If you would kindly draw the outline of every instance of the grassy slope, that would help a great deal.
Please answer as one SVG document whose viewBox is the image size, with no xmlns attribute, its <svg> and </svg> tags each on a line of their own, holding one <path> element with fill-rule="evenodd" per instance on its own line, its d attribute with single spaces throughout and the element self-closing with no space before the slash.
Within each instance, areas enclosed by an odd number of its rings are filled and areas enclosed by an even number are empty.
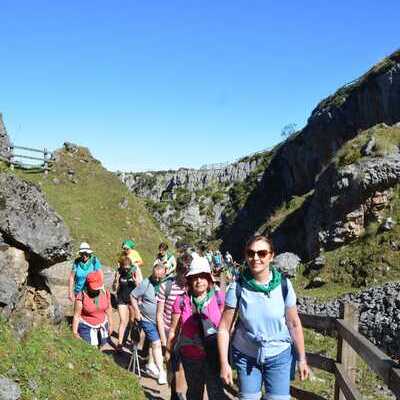
<svg viewBox="0 0 400 400">
<path fill-rule="evenodd" d="M 112 359 L 102 354 L 96 349 L 89 346 L 82 341 L 73 338 L 68 327 L 63 325 L 57 328 L 46 326 L 34 329 L 22 342 L 15 341 L 12 336 L 4 321 L 0 320 L 0 374 L 19 383 L 23 394 L 22 400 L 46 399 L 57 400 L 90 400 L 100 398 L 106 400 L 133 399 L 145 399 L 137 380 L 134 375 L 118 367 Z"/>
<path fill-rule="evenodd" d="M 61 151 L 59 160 L 47 177 L 41 173 L 24 172 L 18 171 L 17 173 L 26 179 L 40 185 L 47 197 L 49 202 L 64 220 L 72 235 L 75 249 L 79 246 L 79 242 L 88 241 L 91 245 L 102 262 L 109 265 L 115 264 L 122 240 L 128 238 L 135 238 L 138 244 L 137 249 L 143 257 L 148 270 L 158 246 L 163 237 L 154 221 L 147 211 L 142 201 L 128 191 L 127 187 L 121 183 L 115 175 L 103 168 L 101 164 L 91 156 L 86 149 L 80 148 L 78 153 L 72 154 Z M 68 176 L 68 170 L 72 170 L 76 173 L 72 177 L 78 182 L 74 184 Z M 119 203 L 125 199 L 129 199 L 127 208 L 120 208 Z M 60 180 L 59 184 L 54 184 L 54 178 Z"/>
</svg>

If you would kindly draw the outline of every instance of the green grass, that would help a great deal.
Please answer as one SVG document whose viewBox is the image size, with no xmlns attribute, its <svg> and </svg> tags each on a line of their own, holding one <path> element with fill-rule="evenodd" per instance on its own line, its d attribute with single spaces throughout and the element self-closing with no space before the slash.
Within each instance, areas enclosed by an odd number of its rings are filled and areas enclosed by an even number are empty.
<svg viewBox="0 0 400 400">
<path fill-rule="evenodd" d="M 326 279 L 326 285 L 316 288 L 307 288 L 307 287 L 312 279 L 310 275 L 306 273 L 306 269 L 304 265 L 300 265 L 298 272 L 295 278 L 292 278 L 291 281 L 295 289 L 296 293 L 299 297 L 304 296 L 314 297 L 318 302 L 323 302 L 331 300 L 341 296 L 348 293 L 357 291 L 357 289 L 353 287 L 349 284 L 345 282 L 340 282 L 340 283 L 329 280 L 328 274 L 322 273 L 318 275 Z"/>
<path fill-rule="evenodd" d="M 311 191 L 302 196 L 293 196 L 289 201 L 285 202 L 282 206 L 275 210 L 274 214 L 268 219 L 268 221 L 259 228 L 258 231 L 263 232 L 272 232 L 276 228 L 291 214 L 295 212 L 302 207 L 305 201 L 308 197 L 312 195 L 313 191 Z"/>
<path fill-rule="evenodd" d="M 145 208 L 144 202 L 129 192 L 126 186 L 112 173 L 103 168 L 100 162 L 94 159 L 86 149 L 80 148 L 78 152 L 74 154 L 60 152 L 60 158 L 47 177 L 42 173 L 32 173 L 25 171 L 17 171 L 16 173 L 23 178 L 39 185 L 45 194 L 50 204 L 64 220 L 72 235 L 75 251 L 81 241 L 87 241 L 104 264 L 115 265 L 122 241 L 127 238 L 134 238 L 137 242 L 137 249 L 143 257 L 146 267 L 150 266 L 156 253 L 159 242 L 163 240 L 163 236 L 153 219 Z M 68 177 L 68 172 L 71 168 L 76 173 L 72 176 L 78 183 L 73 183 Z M 122 208 L 118 205 L 125 199 L 129 200 L 127 208 Z M 54 178 L 60 180 L 59 184 L 54 183 Z"/>
<path fill-rule="evenodd" d="M 111 357 L 104 355 L 98 350 L 73 337 L 68 326 L 64 325 L 57 327 L 45 325 L 35 329 L 21 342 L 14 340 L 11 332 L 4 320 L 0 320 L 0 374 L 10 379 L 18 382 L 21 388 L 23 400 L 45 399 L 58 400 L 89 400 L 100 398 L 106 400 L 145 399 L 135 375 L 117 366 Z"/>
<path fill-rule="evenodd" d="M 366 143 L 373 138 L 375 139 L 375 145 L 370 156 L 377 157 L 383 157 L 398 151 L 400 144 L 400 127 L 389 127 L 383 124 L 379 124 L 371 128 L 362 132 L 353 139 L 349 141 L 340 149 L 335 157 L 334 161 L 338 167 L 341 167 L 352 164 L 364 158 L 362 154 L 362 148 Z"/>
</svg>

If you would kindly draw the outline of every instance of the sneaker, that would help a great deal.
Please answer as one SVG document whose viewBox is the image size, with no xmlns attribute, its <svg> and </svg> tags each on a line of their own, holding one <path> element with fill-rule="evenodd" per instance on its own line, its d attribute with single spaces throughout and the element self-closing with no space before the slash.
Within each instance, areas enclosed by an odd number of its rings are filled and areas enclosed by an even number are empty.
<svg viewBox="0 0 400 400">
<path fill-rule="evenodd" d="M 149 364 L 146 364 L 145 370 L 146 374 L 153 378 L 159 378 L 159 374 L 160 376 L 157 366 L 153 363 Z"/>
<path fill-rule="evenodd" d="M 167 375 L 165 371 L 160 371 L 158 379 L 158 384 L 161 385 L 167 384 Z"/>
</svg>

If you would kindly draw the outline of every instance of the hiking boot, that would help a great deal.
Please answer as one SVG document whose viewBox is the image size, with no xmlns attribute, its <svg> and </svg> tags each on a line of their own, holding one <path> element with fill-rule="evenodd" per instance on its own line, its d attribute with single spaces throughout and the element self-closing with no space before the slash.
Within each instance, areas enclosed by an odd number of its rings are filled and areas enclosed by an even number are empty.
<svg viewBox="0 0 400 400">
<path fill-rule="evenodd" d="M 160 373 L 159 372 L 157 366 L 153 363 L 149 364 L 146 364 L 145 369 L 146 374 L 155 379 L 159 378 Z"/>
<path fill-rule="evenodd" d="M 168 383 L 167 380 L 167 375 L 165 371 L 160 371 L 158 379 L 158 383 L 159 385 L 163 385 Z"/>
</svg>

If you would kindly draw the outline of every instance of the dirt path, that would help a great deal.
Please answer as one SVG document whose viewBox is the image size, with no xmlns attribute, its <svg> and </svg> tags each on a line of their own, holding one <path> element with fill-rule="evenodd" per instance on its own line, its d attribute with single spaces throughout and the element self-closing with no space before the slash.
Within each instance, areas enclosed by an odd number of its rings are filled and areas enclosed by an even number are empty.
<svg viewBox="0 0 400 400">
<path fill-rule="evenodd" d="M 153 400 L 166 400 L 170 399 L 170 389 L 168 385 L 159 385 L 155 379 L 145 376 L 144 370 L 145 360 L 139 356 L 139 360 L 141 365 L 142 376 L 139 380 L 145 393 L 146 399 Z M 122 352 L 116 352 L 114 348 L 110 345 L 108 345 L 102 350 L 107 354 L 113 357 L 114 361 L 120 366 L 125 369 L 127 369 L 129 364 L 130 359 L 132 354 L 130 349 L 128 347 L 124 347 Z M 113 312 L 113 317 L 114 327 L 115 331 L 117 331 L 119 326 L 119 318 L 117 312 Z M 116 346 L 117 340 L 115 332 L 112 338 L 112 343 Z"/>
<path fill-rule="evenodd" d="M 141 366 L 142 376 L 139 380 L 144 391 L 147 400 L 170 400 L 170 389 L 168 385 L 159 385 L 155 379 L 146 376 L 144 372 L 145 360 L 141 356 L 139 350 L 139 359 Z M 107 354 L 113 357 L 114 361 L 120 366 L 127 370 L 132 353 L 130 347 L 124 347 L 123 352 L 116 352 L 114 348 L 110 345 L 108 345 L 102 350 Z M 118 331 L 119 321 L 118 313 L 114 310 L 113 315 L 114 330 Z M 228 399 L 233 400 L 238 399 L 233 394 L 226 392 Z M 117 340 L 115 333 L 112 338 L 112 343 L 116 346 Z M 208 400 L 207 392 L 205 394 L 203 400 Z"/>
</svg>

